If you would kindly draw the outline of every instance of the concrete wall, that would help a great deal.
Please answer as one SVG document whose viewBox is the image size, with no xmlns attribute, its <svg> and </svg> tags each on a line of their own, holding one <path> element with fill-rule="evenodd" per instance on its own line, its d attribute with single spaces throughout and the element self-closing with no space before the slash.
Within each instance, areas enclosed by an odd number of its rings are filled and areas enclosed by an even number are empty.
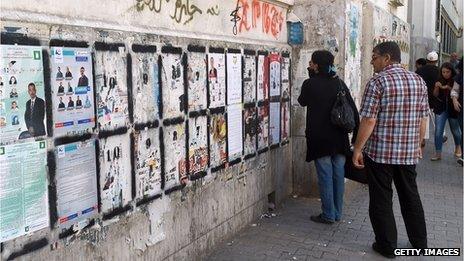
<svg viewBox="0 0 464 261">
<path fill-rule="evenodd" d="M 190 182 L 184 189 L 172 193 L 141 207 L 134 208 L 114 220 L 102 222 L 99 218 L 95 225 L 67 238 L 59 239 L 57 229 L 44 229 L 32 234 L 3 243 L 0 260 L 6 259 L 11 254 L 29 248 L 27 244 L 45 238 L 49 241 L 45 247 L 22 256 L 24 260 L 166 260 L 199 259 L 217 243 L 231 236 L 268 209 L 268 197 L 271 193 L 278 204 L 293 191 L 292 166 L 292 139 L 289 144 L 271 150 L 214 174 L 209 173 L 205 178 Z M 268 31 L 260 24 L 241 34 L 233 35 L 229 9 L 220 9 L 223 22 L 216 24 L 214 20 L 204 20 L 197 18 L 200 22 L 194 26 L 183 20 L 183 24 L 173 25 L 170 16 L 175 13 L 176 7 L 167 8 L 165 13 L 156 19 L 157 14 L 148 12 L 142 14 L 129 8 L 142 1 L 127 2 L 113 1 L 87 1 L 76 6 L 74 2 L 62 2 L 59 6 L 52 1 L 33 6 L 29 1 L 8 1 L 2 3 L 1 23 L 3 32 L 8 28 L 17 27 L 17 32 L 40 40 L 42 46 L 47 46 L 50 39 L 86 41 L 92 46 L 94 41 L 123 42 L 128 48 L 134 43 L 160 46 L 167 44 L 182 47 L 185 52 L 188 44 L 230 48 L 276 51 L 290 51 L 286 43 L 286 32 L 285 21 L 278 35 L 274 35 L 276 28 L 271 27 Z M 210 26 L 215 31 L 207 33 L 202 32 L 206 23 L 219 26 Z M 208 14 L 207 7 L 201 6 L 202 15 Z M 143 1 L 153 3 L 169 3 L 162 1 Z M 209 1 L 198 1 L 199 5 Z M 160 22 L 160 27 L 152 21 Z"/>
</svg>

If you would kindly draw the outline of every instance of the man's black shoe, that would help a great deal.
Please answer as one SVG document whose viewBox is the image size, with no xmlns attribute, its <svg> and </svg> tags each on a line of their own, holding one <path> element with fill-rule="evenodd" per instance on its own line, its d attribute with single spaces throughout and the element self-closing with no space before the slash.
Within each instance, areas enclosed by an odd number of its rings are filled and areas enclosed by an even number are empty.
<svg viewBox="0 0 464 261">
<path fill-rule="evenodd" d="M 315 216 L 311 216 L 310 219 L 315 222 L 319 223 L 328 224 L 332 224 L 335 222 L 324 218 L 323 216 L 322 218 L 322 214 L 319 215 Z"/>
<path fill-rule="evenodd" d="M 373 243 L 372 246 L 373 250 L 380 254 L 381 255 L 387 258 L 389 258 L 391 259 L 396 257 L 393 252 L 389 252 L 383 249 L 379 246 L 378 247 L 377 243 Z"/>
</svg>

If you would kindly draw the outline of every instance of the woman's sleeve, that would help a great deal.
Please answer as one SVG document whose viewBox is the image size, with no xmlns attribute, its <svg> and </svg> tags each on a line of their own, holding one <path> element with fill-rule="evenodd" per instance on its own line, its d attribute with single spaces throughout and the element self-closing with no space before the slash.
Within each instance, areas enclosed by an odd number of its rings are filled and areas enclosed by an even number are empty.
<svg viewBox="0 0 464 261">
<path fill-rule="evenodd" d="M 298 98 L 298 103 L 302 106 L 309 106 L 309 79 L 308 79 L 304 81 L 301 88 L 301 92 L 299 97 Z"/>
</svg>

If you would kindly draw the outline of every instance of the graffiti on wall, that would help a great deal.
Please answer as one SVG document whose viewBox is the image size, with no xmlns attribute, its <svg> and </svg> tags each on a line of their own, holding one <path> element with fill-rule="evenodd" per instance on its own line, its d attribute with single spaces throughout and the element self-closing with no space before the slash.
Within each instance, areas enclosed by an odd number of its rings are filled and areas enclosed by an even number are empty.
<svg viewBox="0 0 464 261">
<path fill-rule="evenodd" d="M 282 8 L 277 6 L 270 3 L 264 2 L 257 0 L 238 0 L 236 9 L 238 18 L 238 33 L 249 31 L 253 29 L 257 29 L 263 33 L 273 36 L 274 38 L 278 38 L 281 33 L 283 27 L 285 22 L 285 10 Z"/>
</svg>

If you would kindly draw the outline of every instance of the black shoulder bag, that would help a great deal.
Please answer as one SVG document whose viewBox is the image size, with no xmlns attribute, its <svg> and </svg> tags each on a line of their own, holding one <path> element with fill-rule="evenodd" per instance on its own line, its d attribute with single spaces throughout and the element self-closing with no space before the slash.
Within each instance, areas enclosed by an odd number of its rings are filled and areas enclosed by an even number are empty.
<svg viewBox="0 0 464 261">
<path fill-rule="evenodd" d="M 352 108 L 346 96 L 345 90 L 343 88 L 341 80 L 338 78 L 339 83 L 336 100 L 333 105 L 331 112 L 331 123 L 348 133 L 352 132 L 356 126 L 354 113 Z"/>
</svg>

